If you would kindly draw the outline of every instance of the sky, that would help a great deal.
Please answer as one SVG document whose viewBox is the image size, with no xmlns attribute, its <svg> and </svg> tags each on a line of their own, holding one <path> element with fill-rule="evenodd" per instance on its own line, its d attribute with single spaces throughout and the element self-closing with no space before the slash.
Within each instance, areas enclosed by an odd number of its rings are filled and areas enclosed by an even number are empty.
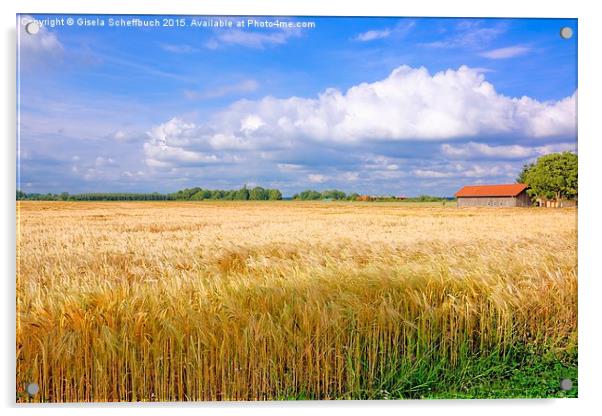
<svg viewBox="0 0 602 416">
<path fill-rule="evenodd" d="M 336 189 L 363 194 L 452 196 L 462 185 L 512 183 L 524 165 L 547 153 L 577 150 L 577 19 L 521 19 L 272 17 L 18 15 L 17 102 L 18 106 L 17 188 L 25 192 L 171 192 L 188 187 L 220 189 L 260 186 L 280 189 L 286 197 L 306 189 Z M 24 26 L 34 18 L 42 25 L 37 34 L 29 34 Z M 561 27 L 572 27 L 573 37 L 565 40 L 559 35 Z"/>
</svg>

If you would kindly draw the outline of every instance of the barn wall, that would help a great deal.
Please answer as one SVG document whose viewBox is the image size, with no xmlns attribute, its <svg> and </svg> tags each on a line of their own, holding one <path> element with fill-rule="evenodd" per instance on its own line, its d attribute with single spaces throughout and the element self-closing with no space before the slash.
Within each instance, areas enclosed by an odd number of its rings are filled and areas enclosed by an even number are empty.
<svg viewBox="0 0 602 416">
<path fill-rule="evenodd" d="M 516 198 L 516 206 L 521 207 L 527 207 L 531 206 L 531 199 L 527 193 L 526 189 L 525 191 L 521 192 Z"/>
<path fill-rule="evenodd" d="M 512 207 L 517 206 L 517 199 L 514 197 L 458 197 L 457 202 L 458 207 L 471 207 L 475 206 L 496 207 Z"/>
</svg>

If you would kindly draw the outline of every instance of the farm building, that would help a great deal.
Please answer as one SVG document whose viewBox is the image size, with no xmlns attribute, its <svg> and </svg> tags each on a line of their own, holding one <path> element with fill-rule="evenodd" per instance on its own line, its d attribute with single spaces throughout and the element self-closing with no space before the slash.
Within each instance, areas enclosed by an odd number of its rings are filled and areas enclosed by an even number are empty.
<svg viewBox="0 0 602 416">
<path fill-rule="evenodd" d="M 526 207 L 531 205 L 531 200 L 527 193 L 527 184 L 501 184 L 499 185 L 483 185 L 465 186 L 456 193 L 458 207 L 486 206 L 487 207 Z"/>
</svg>

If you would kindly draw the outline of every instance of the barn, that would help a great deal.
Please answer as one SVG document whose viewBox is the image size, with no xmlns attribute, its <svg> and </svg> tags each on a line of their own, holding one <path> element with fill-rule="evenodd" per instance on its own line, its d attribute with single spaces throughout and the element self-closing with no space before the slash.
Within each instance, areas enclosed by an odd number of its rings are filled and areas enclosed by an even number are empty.
<svg viewBox="0 0 602 416">
<path fill-rule="evenodd" d="M 527 207 L 531 205 L 531 200 L 527 193 L 527 184 L 517 184 L 480 185 L 463 186 L 455 195 L 457 199 L 457 207 L 472 207 L 476 206 L 495 207 Z"/>
</svg>

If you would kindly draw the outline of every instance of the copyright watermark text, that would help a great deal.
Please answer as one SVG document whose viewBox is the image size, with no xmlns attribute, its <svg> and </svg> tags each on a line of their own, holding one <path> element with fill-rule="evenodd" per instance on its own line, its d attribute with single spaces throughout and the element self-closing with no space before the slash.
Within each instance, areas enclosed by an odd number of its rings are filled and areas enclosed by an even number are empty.
<svg viewBox="0 0 602 416">
<path fill-rule="evenodd" d="M 293 20 L 271 17 L 227 17 L 189 16 L 185 17 L 145 16 L 62 16 L 38 18 L 22 16 L 21 25 L 26 25 L 32 21 L 43 27 L 51 28 L 60 27 L 87 27 L 91 28 L 98 27 L 139 28 L 179 27 L 200 28 L 227 28 L 274 29 L 311 29 L 316 27 L 315 21 L 309 20 Z"/>
</svg>

